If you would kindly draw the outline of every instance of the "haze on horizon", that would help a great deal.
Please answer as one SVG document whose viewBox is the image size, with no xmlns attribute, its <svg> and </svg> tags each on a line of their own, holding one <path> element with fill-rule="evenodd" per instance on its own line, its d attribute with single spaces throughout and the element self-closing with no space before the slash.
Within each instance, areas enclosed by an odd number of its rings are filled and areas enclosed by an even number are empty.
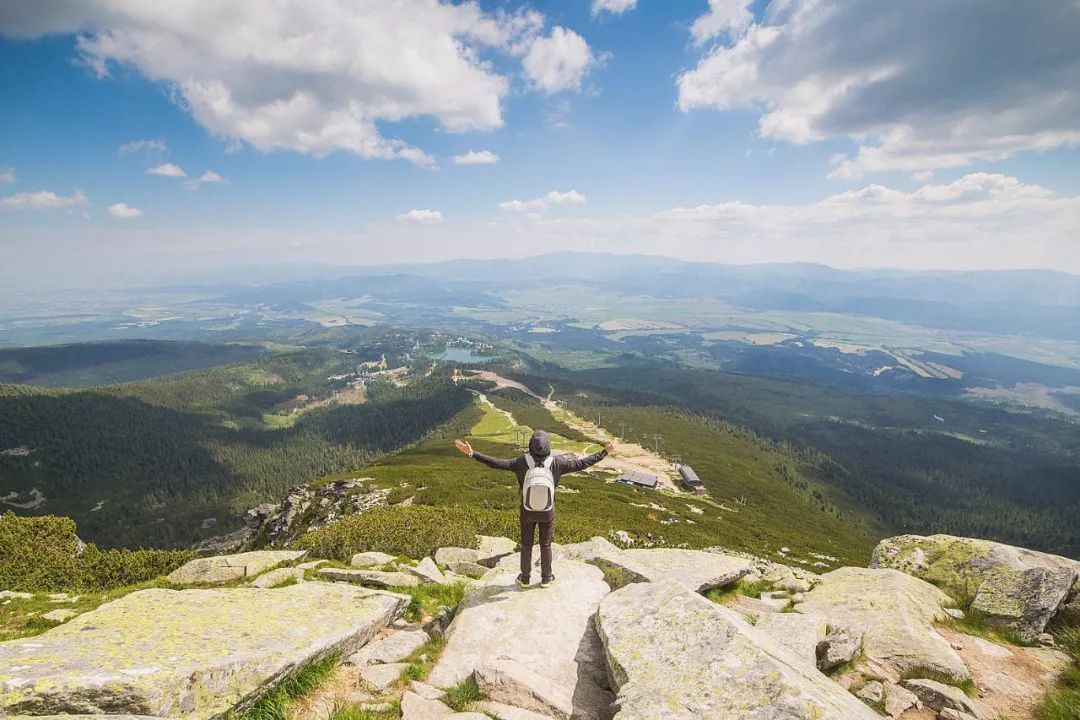
<svg viewBox="0 0 1080 720">
<path fill-rule="evenodd" d="M 0 11 L 0 252 L 0 287 L 116 285 L 287 264 L 348 267 L 496 257 L 518 258 L 568 250 L 644 254 L 734 264 L 805 261 L 841 268 L 980 269 L 1046 268 L 1080 275 L 1080 3 L 1054 0 L 879 4 L 842 0 L 714 0 L 678 3 L 632 0 L 553 2 L 283 2 L 184 0 L 167 5 L 126 0 L 11 0 Z"/>
</svg>

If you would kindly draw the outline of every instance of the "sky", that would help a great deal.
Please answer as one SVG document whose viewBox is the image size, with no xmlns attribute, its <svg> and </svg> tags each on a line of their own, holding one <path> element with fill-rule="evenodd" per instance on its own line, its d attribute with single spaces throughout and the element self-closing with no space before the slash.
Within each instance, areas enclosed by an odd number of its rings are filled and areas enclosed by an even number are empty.
<svg viewBox="0 0 1080 720">
<path fill-rule="evenodd" d="M 655 254 L 728 263 L 811 261 L 847 268 L 1047 268 L 1080 274 L 1080 4 L 1077 0 L 904 0 L 601 0 L 446 2 L 435 0 L 191 0 L 5 0 L 0 15 L 0 284 L 11 287 L 132 284 L 259 266 L 358 265 L 531 255 L 568 250 Z"/>
</svg>

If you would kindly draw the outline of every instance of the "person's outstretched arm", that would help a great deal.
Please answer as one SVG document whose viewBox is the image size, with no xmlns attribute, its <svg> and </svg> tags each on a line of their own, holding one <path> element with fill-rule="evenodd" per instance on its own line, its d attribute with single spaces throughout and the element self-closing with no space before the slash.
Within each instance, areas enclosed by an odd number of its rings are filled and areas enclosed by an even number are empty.
<svg viewBox="0 0 1080 720">
<path fill-rule="evenodd" d="M 609 441 L 603 450 L 583 458 L 572 460 L 561 460 L 561 474 L 573 473 L 587 468 L 599 462 L 610 454 L 614 453 L 615 449 L 614 441 Z"/>
<path fill-rule="evenodd" d="M 516 470 L 515 463 L 516 459 L 501 459 L 488 456 L 474 451 L 469 443 L 460 439 L 455 441 L 455 447 L 464 454 L 494 469 L 511 471 Z"/>
</svg>

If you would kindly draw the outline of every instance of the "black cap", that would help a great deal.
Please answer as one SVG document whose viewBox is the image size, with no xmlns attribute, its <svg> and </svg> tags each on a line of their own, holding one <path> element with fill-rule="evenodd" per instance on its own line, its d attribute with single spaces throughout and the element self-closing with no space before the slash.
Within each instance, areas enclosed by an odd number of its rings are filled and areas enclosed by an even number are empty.
<svg viewBox="0 0 1080 720">
<path fill-rule="evenodd" d="M 550 456 L 551 448 L 550 437 L 548 433 L 542 430 L 538 430 L 533 433 L 529 443 L 529 453 L 535 457 L 542 458 Z"/>
</svg>

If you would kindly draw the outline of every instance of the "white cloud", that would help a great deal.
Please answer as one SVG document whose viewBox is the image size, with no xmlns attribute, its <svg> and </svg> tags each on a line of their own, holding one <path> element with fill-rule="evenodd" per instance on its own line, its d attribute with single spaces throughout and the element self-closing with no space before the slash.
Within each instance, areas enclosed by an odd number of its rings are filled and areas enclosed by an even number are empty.
<svg viewBox="0 0 1080 720">
<path fill-rule="evenodd" d="M 181 178 L 186 177 L 186 173 L 177 165 L 170 163 L 163 163 L 151 168 L 146 171 L 147 173 L 166 177 Z"/>
<path fill-rule="evenodd" d="M 479 165 L 494 164 L 500 162 L 500 157 L 496 154 L 487 150 L 477 151 L 469 150 L 467 153 L 454 156 L 452 159 L 455 164 L 460 165 Z"/>
<path fill-rule="evenodd" d="M 709 10 L 703 15 L 698 17 L 691 26 L 691 35 L 695 42 L 699 44 L 721 35 L 735 35 L 750 25 L 753 20 L 753 16 L 748 8 L 752 0 L 709 0 Z"/>
<path fill-rule="evenodd" d="M 221 184 L 227 184 L 227 181 L 217 173 L 211 170 L 207 170 L 200 176 L 187 181 L 183 184 L 190 189 L 198 189 L 201 185 L 206 183 Z"/>
<path fill-rule="evenodd" d="M 150 154 L 159 154 L 167 152 L 167 147 L 163 139 L 140 139 L 121 144 L 117 150 L 120 155 L 134 154 L 144 152 Z"/>
<path fill-rule="evenodd" d="M 598 15 L 603 12 L 608 12 L 616 15 L 620 15 L 636 7 L 637 0 L 593 0 L 591 7 L 591 12 L 593 16 Z"/>
<path fill-rule="evenodd" d="M 15 173 L 14 168 L 8 167 L 0 169 L 0 183 L 5 184 L 11 184 L 15 182 Z"/>
<path fill-rule="evenodd" d="M 757 23 L 736 12 L 741 3 L 715 0 L 691 30 L 699 42 L 725 32 L 732 40 L 714 45 L 696 65 L 677 78 L 679 108 L 750 109 L 760 113 L 759 132 L 761 136 L 800 144 L 847 137 L 858 145 L 856 154 L 836 157 L 831 177 L 852 178 L 867 172 L 894 171 L 913 172 L 1002 159 L 1025 150 L 1044 150 L 1080 142 L 1080 42 L 1080 13 L 1075 4 L 1046 0 L 1018 3 L 959 0 L 937 3 L 870 3 L 847 0 L 773 0 Z"/>
<path fill-rule="evenodd" d="M 510 81 L 494 61 L 498 57 L 525 57 L 534 72 L 525 72 L 544 91 L 577 86 L 593 55 L 578 35 L 558 27 L 536 47 L 545 16 L 535 11 L 484 10 L 479 3 L 403 0 L 392 2 L 355 2 L 351 0 L 283 0 L 269 4 L 260 0 L 188 0 L 182 3 L 151 3 L 134 0 L 85 0 L 75 3 L 10 0 L 0 18 L 0 33 L 16 37 L 34 37 L 49 33 L 76 33 L 79 57 L 102 77 L 115 65 L 134 68 L 147 78 L 166 84 L 177 102 L 202 126 L 234 148 L 239 141 L 262 151 L 291 150 L 321 157 L 340 149 L 365 158 L 403 158 L 422 165 L 434 162 L 425 151 L 391 135 L 384 125 L 418 117 L 432 117 L 446 132 L 489 131 L 503 125 L 502 102 L 510 91 Z"/>
<path fill-rule="evenodd" d="M 541 197 L 529 200 L 512 200 L 499 203 L 501 209 L 513 212 L 524 212 L 537 213 L 547 209 L 551 205 L 578 205 L 587 203 L 585 195 L 574 190 L 562 192 L 552 190 Z"/>
<path fill-rule="evenodd" d="M 120 219 L 130 219 L 142 216 L 143 212 L 136 208 L 130 206 L 123 202 L 119 202 L 108 207 L 108 213 L 113 217 Z"/>
<path fill-rule="evenodd" d="M 87 205 L 87 198 L 81 190 L 76 190 L 69 196 L 62 196 L 50 191 L 24 192 L 5 197 L 0 197 L 0 210 L 7 211 L 34 210 L 68 210 L 78 206 Z"/>
<path fill-rule="evenodd" d="M 929 170 L 919 171 L 911 174 L 911 179 L 918 182 L 928 182 L 934 178 L 934 172 Z"/>
<path fill-rule="evenodd" d="M 582 36 L 571 30 L 556 25 L 548 37 L 539 37 L 533 41 L 522 62 L 524 71 L 532 86 L 549 94 L 570 90 L 580 90 L 583 77 L 598 63 L 598 59 Z"/>
<path fill-rule="evenodd" d="M 423 209 L 413 209 L 408 212 L 397 216 L 397 220 L 405 222 L 427 223 L 439 223 L 443 222 L 443 217 L 441 212 L 437 210 Z"/>
</svg>

